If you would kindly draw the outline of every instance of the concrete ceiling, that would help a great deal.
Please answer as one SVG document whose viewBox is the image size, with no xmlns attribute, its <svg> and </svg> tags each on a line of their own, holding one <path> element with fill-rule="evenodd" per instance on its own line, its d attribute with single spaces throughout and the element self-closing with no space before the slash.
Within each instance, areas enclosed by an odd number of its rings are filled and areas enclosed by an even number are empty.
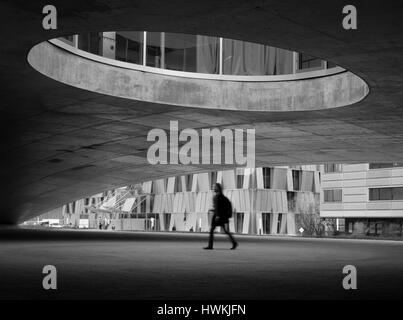
<svg viewBox="0 0 403 320">
<path fill-rule="evenodd" d="M 398 1 L 371 4 L 367 1 L 354 1 L 358 11 L 358 30 L 347 31 L 342 28 L 342 11 L 345 1 L 298 1 L 294 0 L 246 1 L 237 0 L 207 1 L 180 0 L 164 1 L 94 1 L 88 0 L 52 1 L 59 13 L 58 30 L 46 32 L 42 27 L 42 11 L 45 1 L 13 1 L 0 2 L 2 46 L 0 50 L 1 112 L 0 136 L 2 147 L 0 223 L 14 223 L 39 214 L 70 201 L 111 188 L 153 178 L 213 169 L 221 166 L 148 165 L 145 155 L 150 144 L 145 138 L 150 128 L 166 128 L 171 120 L 178 120 L 182 128 L 257 126 L 256 157 L 259 165 L 336 162 L 403 161 L 403 108 L 403 40 L 402 4 Z M 371 92 L 364 100 L 351 106 L 317 111 L 291 112 L 252 112 L 199 109 L 129 100 L 99 94 L 61 84 L 38 73 L 27 62 L 27 53 L 37 43 L 63 35 L 112 30 L 144 30 L 203 34 L 263 43 L 313 55 L 335 63 L 353 72 L 365 80 Z"/>
</svg>

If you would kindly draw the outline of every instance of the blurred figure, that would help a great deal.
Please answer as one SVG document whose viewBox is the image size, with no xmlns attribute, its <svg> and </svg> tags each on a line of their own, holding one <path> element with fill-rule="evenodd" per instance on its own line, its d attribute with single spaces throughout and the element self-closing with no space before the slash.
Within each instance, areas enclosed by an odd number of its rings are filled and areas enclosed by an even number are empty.
<svg viewBox="0 0 403 320">
<path fill-rule="evenodd" d="M 231 250 L 237 249 L 238 245 L 234 238 L 229 231 L 227 226 L 229 219 L 232 215 L 232 206 L 230 200 L 223 194 L 221 185 L 217 182 L 214 186 L 214 191 L 215 195 L 213 199 L 213 203 L 214 209 L 213 207 L 214 214 L 212 218 L 212 222 L 210 231 L 209 240 L 208 246 L 203 249 L 211 250 L 213 249 L 214 235 L 214 231 L 217 226 L 222 227 L 224 231 L 229 237 L 233 245 L 232 246 Z"/>
</svg>

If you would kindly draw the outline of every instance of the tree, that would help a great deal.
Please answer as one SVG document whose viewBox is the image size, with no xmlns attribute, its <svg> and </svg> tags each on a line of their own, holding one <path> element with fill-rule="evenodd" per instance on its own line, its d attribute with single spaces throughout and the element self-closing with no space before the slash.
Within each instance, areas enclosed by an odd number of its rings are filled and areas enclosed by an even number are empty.
<svg viewBox="0 0 403 320">
<path fill-rule="evenodd" d="M 321 237 L 323 234 L 325 230 L 325 224 L 321 217 L 320 218 L 319 210 L 319 206 L 315 204 L 310 204 L 308 208 L 306 211 L 299 214 L 300 224 L 303 229 L 304 229 L 304 233 L 310 236 L 316 236 Z"/>
</svg>

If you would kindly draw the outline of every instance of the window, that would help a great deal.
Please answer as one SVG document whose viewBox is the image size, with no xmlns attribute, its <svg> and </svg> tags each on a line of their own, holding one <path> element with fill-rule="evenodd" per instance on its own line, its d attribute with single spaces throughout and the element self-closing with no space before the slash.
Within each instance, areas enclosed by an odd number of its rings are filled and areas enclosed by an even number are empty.
<svg viewBox="0 0 403 320">
<path fill-rule="evenodd" d="M 279 235 L 281 231 L 282 217 L 282 213 L 280 213 L 278 214 L 277 227 L 277 232 Z"/>
<path fill-rule="evenodd" d="M 305 54 L 299 53 L 298 60 L 298 68 L 299 70 L 310 69 L 323 69 L 324 67 L 324 61 L 318 58 L 313 57 Z"/>
<path fill-rule="evenodd" d="M 236 177 L 237 189 L 241 189 L 243 188 L 244 176 L 244 169 L 242 168 L 237 168 L 236 171 Z"/>
<path fill-rule="evenodd" d="M 196 62 L 197 52 L 197 36 L 195 35 L 182 34 L 170 33 L 165 33 L 165 65 L 166 69 L 192 72 L 196 72 L 197 60 Z"/>
<path fill-rule="evenodd" d="M 173 70 L 192 72 L 207 73 L 217 74 L 219 70 L 219 38 L 213 37 L 174 33 L 147 32 L 147 66 Z"/>
<path fill-rule="evenodd" d="M 235 232 L 238 233 L 242 233 L 243 229 L 244 217 L 244 213 L 242 212 L 236 212 L 235 218 L 234 220 L 234 224 Z"/>
<path fill-rule="evenodd" d="M 270 189 L 271 185 L 270 181 L 271 175 L 271 168 L 263 168 L 263 188 L 268 189 Z"/>
<path fill-rule="evenodd" d="M 340 164 L 325 164 L 324 167 L 324 172 L 327 173 L 331 173 L 342 172 L 342 165 Z"/>
<path fill-rule="evenodd" d="M 74 46 L 74 36 L 72 35 L 70 36 L 63 36 L 59 38 L 61 40 L 65 42 L 70 45 Z"/>
<path fill-rule="evenodd" d="M 341 202 L 342 200 L 342 189 L 333 189 L 329 190 L 324 190 L 324 202 Z"/>
<path fill-rule="evenodd" d="M 210 176 L 211 190 L 214 190 L 214 186 L 217 181 L 217 171 L 212 171 L 211 173 L 210 171 Z"/>
<path fill-rule="evenodd" d="M 188 191 L 192 191 L 193 175 L 194 174 L 189 174 L 187 175 L 186 176 L 186 190 L 181 190 L 184 192 Z"/>
<path fill-rule="evenodd" d="M 178 176 L 176 178 L 175 176 L 174 192 L 174 193 L 181 192 L 182 192 L 182 185 L 181 178 L 182 177 Z"/>
<path fill-rule="evenodd" d="M 338 66 L 332 62 L 328 61 L 327 62 L 327 69 L 333 68 Z"/>
<path fill-rule="evenodd" d="M 155 32 L 147 32 L 147 38 L 146 40 L 147 44 L 147 48 L 146 52 L 147 52 L 146 62 L 148 66 L 159 68 L 165 68 L 164 58 L 165 50 L 164 52 L 165 33 Z"/>
<path fill-rule="evenodd" d="M 299 191 L 301 187 L 300 184 L 301 180 L 302 172 L 301 170 L 292 170 L 293 188 L 295 191 Z"/>
<path fill-rule="evenodd" d="M 296 206 L 296 194 L 297 193 L 288 191 L 287 194 L 288 211 L 291 212 L 295 212 Z"/>
<path fill-rule="evenodd" d="M 369 191 L 369 200 L 372 201 L 376 201 L 383 200 L 381 201 L 390 200 L 403 200 L 403 187 L 395 187 L 393 188 L 370 188 Z"/>
<path fill-rule="evenodd" d="M 292 73 L 293 65 L 293 52 L 279 48 L 276 48 L 260 44 L 229 39 L 223 39 L 223 58 L 222 65 L 223 73 L 231 75 L 271 75 L 288 74 Z"/>
<path fill-rule="evenodd" d="M 369 169 L 377 169 L 388 168 L 399 167 L 403 167 L 403 163 L 399 163 L 398 162 L 394 163 L 370 163 L 369 165 Z"/>
<path fill-rule="evenodd" d="M 102 54 L 102 43 L 101 39 L 102 37 L 102 33 L 86 33 L 88 34 L 79 35 L 78 38 L 78 48 L 85 51 L 95 54 L 100 55 Z"/>
<path fill-rule="evenodd" d="M 146 204 L 147 202 L 146 197 L 141 197 L 140 200 L 141 201 L 140 206 L 140 212 L 142 213 L 146 213 Z"/>
<path fill-rule="evenodd" d="M 122 61 L 138 64 L 142 64 L 143 56 L 143 32 L 116 32 L 116 59 Z"/>
</svg>

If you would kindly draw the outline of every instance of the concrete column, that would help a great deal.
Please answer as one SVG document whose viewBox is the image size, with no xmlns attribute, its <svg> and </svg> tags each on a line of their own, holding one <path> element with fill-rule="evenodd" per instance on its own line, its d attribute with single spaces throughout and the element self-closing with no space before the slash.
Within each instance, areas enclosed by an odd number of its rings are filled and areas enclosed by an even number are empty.
<svg viewBox="0 0 403 320">
<path fill-rule="evenodd" d="M 288 213 L 286 214 L 287 224 L 287 234 L 290 235 L 296 235 L 295 214 L 293 213 Z"/>
</svg>

